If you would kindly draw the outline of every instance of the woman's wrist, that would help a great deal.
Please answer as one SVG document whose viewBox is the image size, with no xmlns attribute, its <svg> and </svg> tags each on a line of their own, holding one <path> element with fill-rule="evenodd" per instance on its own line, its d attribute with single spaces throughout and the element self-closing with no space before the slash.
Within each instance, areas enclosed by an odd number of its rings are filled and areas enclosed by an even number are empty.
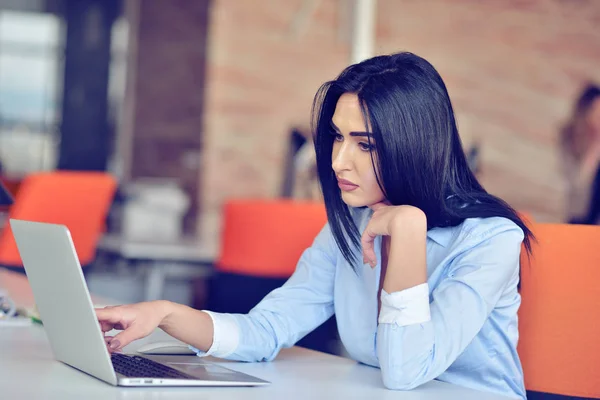
<svg viewBox="0 0 600 400">
<path fill-rule="evenodd" d="M 173 316 L 176 312 L 177 304 L 170 301 L 164 300 L 157 300 L 152 302 L 158 314 L 160 322 L 159 323 L 159 328 L 164 329 L 162 330 L 167 330 L 169 326 Z"/>
<path fill-rule="evenodd" d="M 424 212 L 419 208 L 411 206 L 401 206 L 398 210 L 394 218 L 390 222 L 389 233 L 393 237 L 395 233 L 401 232 L 406 233 L 413 233 L 418 234 L 427 231 L 427 218 Z"/>
<path fill-rule="evenodd" d="M 423 211 L 415 207 L 408 207 L 404 210 L 400 210 L 393 220 L 390 229 L 390 246 L 387 270 L 384 280 L 383 287 L 386 292 L 391 293 L 399 291 L 427 282 L 426 261 L 426 246 L 427 220 Z"/>
<path fill-rule="evenodd" d="M 175 338 L 194 347 L 203 351 L 207 351 L 212 345 L 214 333 L 214 328 L 211 316 L 207 313 L 199 310 L 194 309 L 188 306 L 168 301 L 161 300 L 152 302 L 152 306 L 155 307 L 158 319 L 158 327 Z"/>
</svg>

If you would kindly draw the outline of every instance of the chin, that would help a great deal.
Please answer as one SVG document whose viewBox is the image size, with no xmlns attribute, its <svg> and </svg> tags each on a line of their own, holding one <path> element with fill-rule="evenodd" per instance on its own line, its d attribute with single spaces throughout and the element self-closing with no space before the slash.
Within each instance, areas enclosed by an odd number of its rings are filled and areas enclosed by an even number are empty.
<svg viewBox="0 0 600 400">
<path fill-rule="evenodd" d="M 342 201 L 347 205 L 351 207 L 358 208 L 365 207 L 371 204 L 373 203 L 368 201 L 368 200 L 355 195 L 352 193 L 346 193 L 342 192 Z"/>
</svg>

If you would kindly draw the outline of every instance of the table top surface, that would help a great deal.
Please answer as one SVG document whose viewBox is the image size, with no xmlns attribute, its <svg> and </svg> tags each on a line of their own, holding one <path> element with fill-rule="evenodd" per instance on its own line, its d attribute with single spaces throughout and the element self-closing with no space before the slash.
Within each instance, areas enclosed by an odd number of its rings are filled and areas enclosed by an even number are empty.
<svg viewBox="0 0 600 400">
<path fill-rule="evenodd" d="M 264 363 L 242 363 L 212 359 L 211 362 L 272 382 L 269 386 L 250 388 L 171 388 L 167 387 L 147 388 L 126 388 L 114 387 L 55 360 L 42 325 L 34 325 L 22 327 L 0 327 L 0 347 L 2 355 L 0 359 L 0 391 L 2 398 L 53 399 L 69 400 L 74 399 L 218 399 L 238 398 L 267 400 L 272 399 L 329 399 L 362 398 L 425 400 L 431 399 L 490 400 L 506 399 L 505 397 L 471 390 L 438 381 L 434 381 L 408 392 L 387 390 L 383 386 L 379 369 L 356 363 L 352 360 L 297 347 L 282 350 L 276 361 Z M 0 287 L 7 289 L 10 295 L 22 305 L 29 306 L 33 303 L 25 276 L 0 270 Z M 171 338 L 165 333 L 157 329 L 153 334 L 126 347 L 124 352 L 133 352 L 141 345 L 150 341 L 160 341 Z M 170 356 L 175 357 L 198 358 L 189 356 Z"/>
</svg>

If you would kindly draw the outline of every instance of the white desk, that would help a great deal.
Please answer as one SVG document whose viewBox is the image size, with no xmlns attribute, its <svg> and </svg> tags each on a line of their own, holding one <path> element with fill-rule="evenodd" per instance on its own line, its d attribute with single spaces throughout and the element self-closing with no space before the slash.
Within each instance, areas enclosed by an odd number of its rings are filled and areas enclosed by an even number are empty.
<svg viewBox="0 0 600 400">
<path fill-rule="evenodd" d="M 162 298 L 165 281 L 168 277 L 200 277 L 208 275 L 212 272 L 211 266 L 216 256 L 214 252 L 202 246 L 197 239 L 185 237 L 173 242 L 134 240 L 118 235 L 111 234 L 103 236 L 98 245 L 98 249 L 117 255 L 127 262 L 134 260 L 140 261 L 148 265 L 146 277 L 145 300 L 154 300 Z"/>
<path fill-rule="evenodd" d="M 267 400 L 272 399 L 302 400 L 307 399 L 379 399 L 433 400 L 444 399 L 469 400 L 500 400 L 506 398 L 435 381 L 409 392 L 390 391 L 383 387 L 379 369 L 358 364 L 351 360 L 299 348 L 283 350 L 275 361 L 268 363 L 238 363 L 213 360 L 219 364 L 272 382 L 270 386 L 253 388 L 120 388 L 111 386 L 54 360 L 42 326 L 33 325 L 28 327 L 0 328 L 0 398 L 5 399 L 58 399 L 62 400 L 79 399 L 125 400 L 134 399 L 221 399 Z M 0 284 L 9 290 L 13 297 L 31 305 L 27 286 L 22 277 L 15 278 L 0 271 Z M 125 351 L 132 351 L 145 341 L 164 339 L 165 333 L 158 330 L 150 337 L 129 346 Z M 24 292 L 18 296 L 17 290 Z"/>
</svg>

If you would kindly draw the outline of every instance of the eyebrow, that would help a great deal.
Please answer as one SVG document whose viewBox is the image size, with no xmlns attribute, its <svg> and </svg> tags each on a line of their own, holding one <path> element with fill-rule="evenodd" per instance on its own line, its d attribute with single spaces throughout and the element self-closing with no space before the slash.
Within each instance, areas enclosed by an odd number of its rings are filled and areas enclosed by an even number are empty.
<svg viewBox="0 0 600 400">
<path fill-rule="evenodd" d="M 349 135 L 355 137 L 368 137 L 373 138 L 373 134 L 369 132 L 361 132 L 357 131 L 355 132 L 350 132 Z M 330 123 L 333 129 L 339 133 L 341 132 L 339 128 L 337 127 L 333 121 L 330 121 Z"/>
</svg>

